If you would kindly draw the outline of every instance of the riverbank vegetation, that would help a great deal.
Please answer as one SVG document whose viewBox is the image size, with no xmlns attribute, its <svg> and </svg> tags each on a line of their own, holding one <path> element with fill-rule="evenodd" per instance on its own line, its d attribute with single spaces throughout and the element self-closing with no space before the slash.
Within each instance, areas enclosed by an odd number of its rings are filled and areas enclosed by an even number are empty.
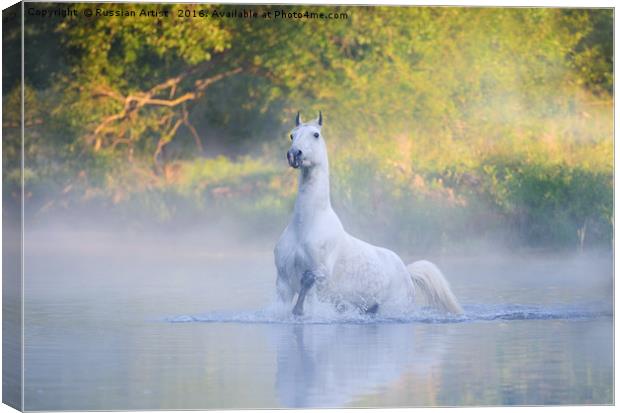
<svg viewBox="0 0 620 413">
<path fill-rule="evenodd" d="M 607 9 L 368 7 L 306 7 L 312 12 L 347 13 L 346 20 L 291 19 L 287 20 L 178 18 L 177 10 L 202 8 L 206 5 L 157 5 L 140 5 L 140 9 L 168 10 L 170 18 L 45 18 L 25 16 L 25 178 L 28 216 L 34 223 L 76 211 L 94 222 L 103 216 L 134 227 L 207 225 L 225 217 L 239 221 L 251 231 L 277 237 L 290 213 L 296 190 L 296 174 L 286 166 L 287 136 L 298 108 L 307 119 L 322 111 L 330 158 L 333 204 L 352 233 L 386 246 L 424 249 L 449 248 L 482 240 L 522 247 L 579 249 L 611 245 L 613 222 L 613 11 Z M 19 183 L 19 73 L 4 71 L 4 196 L 15 196 Z M 19 38 L 5 21 L 4 49 L 14 50 Z M 38 3 L 35 7 L 50 9 L 56 6 Z M 261 12 L 272 6 L 251 6 Z"/>
</svg>

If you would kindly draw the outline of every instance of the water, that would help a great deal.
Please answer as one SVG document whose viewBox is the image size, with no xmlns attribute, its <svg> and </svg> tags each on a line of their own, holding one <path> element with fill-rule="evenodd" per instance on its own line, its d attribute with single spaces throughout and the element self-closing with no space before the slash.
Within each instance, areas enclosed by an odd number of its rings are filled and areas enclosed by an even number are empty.
<svg viewBox="0 0 620 413">
<path fill-rule="evenodd" d="M 301 322 L 270 308 L 274 284 L 274 271 L 269 245 L 240 244 L 236 250 L 215 241 L 198 238 L 121 238 L 98 234 L 32 233 L 26 237 L 25 324 L 25 408 L 29 410 L 267 408 L 292 407 L 356 407 L 522 405 L 559 404 L 613 404 L 612 256 L 599 253 L 574 257 L 559 255 L 436 257 L 466 311 L 462 317 L 447 317 L 429 310 L 388 318 L 348 315 L 337 317 L 314 314 Z"/>
</svg>

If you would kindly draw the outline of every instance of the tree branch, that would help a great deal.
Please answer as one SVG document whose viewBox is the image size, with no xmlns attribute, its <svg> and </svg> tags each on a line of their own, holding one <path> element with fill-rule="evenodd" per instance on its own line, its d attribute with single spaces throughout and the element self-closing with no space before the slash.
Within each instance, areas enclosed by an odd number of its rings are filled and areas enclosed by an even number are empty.
<svg viewBox="0 0 620 413">
<path fill-rule="evenodd" d="M 160 138 L 158 142 L 156 150 L 153 155 L 153 159 L 156 165 L 158 165 L 158 159 L 159 155 L 164 147 L 166 145 L 170 142 L 172 137 L 176 134 L 176 132 L 183 122 L 180 118 L 174 125 L 168 133 Z"/>
<path fill-rule="evenodd" d="M 184 124 L 188 129 L 193 137 L 198 150 L 200 154 L 203 154 L 203 148 L 201 140 L 199 135 L 197 131 L 191 123 L 190 124 L 189 118 L 189 114 L 187 110 L 185 103 L 182 108 L 183 112 L 183 122 Z"/>
<path fill-rule="evenodd" d="M 209 66 L 210 61 L 205 63 L 167 80 L 153 87 L 144 93 L 133 94 L 123 97 L 120 93 L 101 87 L 95 90 L 94 97 L 105 96 L 124 103 L 123 108 L 120 112 L 106 117 L 97 125 L 89 139 L 97 142 L 96 151 L 101 145 L 101 134 L 114 123 L 125 120 L 134 115 L 146 106 L 160 106 L 172 108 L 201 97 L 209 86 L 225 78 L 241 72 L 241 67 L 217 74 L 207 78 L 199 79 L 194 82 L 194 90 L 172 99 L 180 83 L 189 76 Z M 197 132 L 185 114 L 179 121 L 188 127 L 198 147 L 202 150 L 202 146 Z M 157 94 L 170 88 L 169 99 L 157 97 Z M 161 150 L 159 146 L 155 154 L 158 155 Z M 174 133 L 180 125 L 175 124 Z"/>
</svg>

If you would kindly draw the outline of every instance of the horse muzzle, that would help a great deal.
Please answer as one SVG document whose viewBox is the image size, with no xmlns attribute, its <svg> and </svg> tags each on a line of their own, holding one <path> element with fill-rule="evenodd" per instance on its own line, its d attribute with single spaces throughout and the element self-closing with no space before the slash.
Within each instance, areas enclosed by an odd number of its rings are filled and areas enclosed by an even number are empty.
<svg viewBox="0 0 620 413">
<path fill-rule="evenodd" d="M 290 149 L 287 153 L 287 159 L 290 166 L 296 169 L 300 167 L 302 164 L 302 150 Z"/>
</svg>

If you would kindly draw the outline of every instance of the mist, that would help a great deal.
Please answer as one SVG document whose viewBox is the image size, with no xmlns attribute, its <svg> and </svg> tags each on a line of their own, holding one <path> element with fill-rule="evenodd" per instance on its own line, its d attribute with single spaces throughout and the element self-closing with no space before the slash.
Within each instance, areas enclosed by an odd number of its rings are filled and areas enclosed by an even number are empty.
<svg viewBox="0 0 620 413">
<path fill-rule="evenodd" d="M 292 316 L 289 309 L 274 309 L 276 271 L 273 261 L 274 237 L 282 228 L 259 234 L 251 232 L 243 221 L 228 218 L 215 224 L 172 230 L 134 229 L 95 224 L 72 226 L 61 220 L 26 225 L 25 246 L 24 290 L 27 407 L 51 409 L 135 408 L 324 407 L 367 405 L 375 406 L 468 404 L 462 384 L 453 374 L 466 375 L 471 391 L 483 392 L 476 405 L 544 403 L 611 400 L 612 354 L 613 274 L 610 250 L 573 252 L 515 251 L 480 243 L 466 250 L 400 253 L 404 259 L 431 259 L 440 267 L 465 311 L 461 317 L 450 317 L 427 308 L 422 300 L 418 310 L 388 319 L 320 311 L 309 302 L 303 321 Z M 586 375 L 556 375 L 557 368 L 569 366 L 594 372 L 588 385 L 580 379 Z M 526 389 L 544 384 L 552 387 L 543 397 Z M 525 351 L 528 358 L 510 358 Z M 413 391 L 399 391 L 404 382 Z M 584 388 L 594 389 L 595 394 L 579 392 Z M 49 375 L 63 377 L 58 384 Z"/>
<path fill-rule="evenodd" d="M 613 9 L 307 6 L 312 13 L 346 13 L 346 20 L 155 19 L 122 18 L 96 20 L 52 14 L 57 5 L 40 3 L 27 16 L 6 13 L 3 36 L 8 64 L 3 67 L 3 210 L 6 271 L 11 271 L 15 297 L 6 309 L 21 318 L 19 298 L 20 242 L 23 235 L 24 409 L 32 410 L 181 409 L 609 404 L 613 403 Z M 292 215 L 299 174 L 285 162 L 297 111 L 308 121 L 320 113 L 329 157 L 331 202 L 347 232 L 369 243 L 393 250 L 406 263 L 426 258 L 440 267 L 464 311 L 461 315 L 442 314 L 416 295 L 416 306 L 388 316 L 339 311 L 310 295 L 305 315 L 294 317 L 287 303 L 276 303 L 274 248 Z M 148 14 L 199 12 L 202 4 L 140 4 Z M 297 11 L 301 6 L 251 5 L 248 11 Z M 109 6 L 129 16 L 138 6 L 126 3 Z M 226 5 L 217 11 L 233 13 L 238 5 Z M 80 13 L 89 5 L 73 5 Z"/>
</svg>

